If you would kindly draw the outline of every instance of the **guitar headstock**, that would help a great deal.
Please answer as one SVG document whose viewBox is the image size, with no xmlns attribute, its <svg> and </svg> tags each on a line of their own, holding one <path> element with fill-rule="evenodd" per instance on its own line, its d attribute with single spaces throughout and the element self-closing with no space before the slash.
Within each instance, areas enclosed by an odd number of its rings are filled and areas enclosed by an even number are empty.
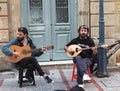
<svg viewBox="0 0 120 91">
<path fill-rule="evenodd" d="M 105 44 L 100 46 L 103 48 L 108 48 L 109 46 Z"/>
<path fill-rule="evenodd" d="M 50 49 L 54 49 L 54 45 L 50 45 L 52 46 L 43 47 L 46 48 L 48 51 Z"/>
</svg>

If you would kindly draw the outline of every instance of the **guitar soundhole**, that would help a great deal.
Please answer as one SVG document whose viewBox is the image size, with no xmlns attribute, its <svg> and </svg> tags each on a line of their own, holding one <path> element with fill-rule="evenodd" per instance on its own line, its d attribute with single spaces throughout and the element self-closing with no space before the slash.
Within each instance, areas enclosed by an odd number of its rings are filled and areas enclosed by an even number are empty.
<svg viewBox="0 0 120 91">
<path fill-rule="evenodd" d="M 15 52 L 16 52 L 15 48 L 14 51 Z M 14 57 L 17 58 L 17 56 Z"/>
<path fill-rule="evenodd" d="M 72 55 L 74 55 L 74 52 L 69 53 Z"/>
<path fill-rule="evenodd" d="M 75 51 L 78 52 L 78 48 L 77 47 Z"/>
</svg>

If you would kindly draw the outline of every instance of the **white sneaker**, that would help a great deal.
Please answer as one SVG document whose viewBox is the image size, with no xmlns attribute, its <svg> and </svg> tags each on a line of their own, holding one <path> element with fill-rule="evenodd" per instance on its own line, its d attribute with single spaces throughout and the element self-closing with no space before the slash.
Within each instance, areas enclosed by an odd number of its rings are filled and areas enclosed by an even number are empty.
<svg viewBox="0 0 120 91">
<path fill-rule="evenodd" d="M 84 88 L 84 84 L 78 84 L 78 87 Z"/>
<path fill-rule="evenodd" d="M 83 81 L 88 81 L 92 79 L 86 74 L 84 74 L 83 77 Z"/>
</svg>

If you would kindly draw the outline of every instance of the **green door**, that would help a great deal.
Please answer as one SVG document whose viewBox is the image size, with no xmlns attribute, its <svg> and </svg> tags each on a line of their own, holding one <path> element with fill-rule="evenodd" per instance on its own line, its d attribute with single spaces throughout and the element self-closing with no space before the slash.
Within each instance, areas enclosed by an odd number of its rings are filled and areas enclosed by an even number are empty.
<svg viewBox="0 0 120 91">
<path fill-rule="evenodd" d="M 29 30 L 29 35 L 34 41 L 37 47 L 42 47 L 47 46 L 54 45 L 54 49 L 52 50 L 47 50 L 42 56 L 38 57 L 38 60 L 41 61 L 67 60 L 69 59 L 64 50 L 64 45 L 73 38 L 76 37 L 77 31 L 77 0 L 21 0 L 21 14 L 22 26 L 24 26 L 28 28 Z"/>
</svg>

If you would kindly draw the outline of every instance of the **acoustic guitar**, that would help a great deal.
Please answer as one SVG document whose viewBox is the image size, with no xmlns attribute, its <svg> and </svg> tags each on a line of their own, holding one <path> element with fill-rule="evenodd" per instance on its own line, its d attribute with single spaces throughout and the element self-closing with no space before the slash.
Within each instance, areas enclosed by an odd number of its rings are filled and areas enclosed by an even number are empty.
<svg viewBox="0 0 120 91">
<path fill-rule="evenodd" d="M 67 55 L 71 58 L 73 58 L 80 54 L 83 50 L 93 49 L 92 48 L 94 47 L 82 48 L 78 45 L 74 44 L 72 46 L 71 44 L 68 48 L 72 49 L 74 51 L 71 53 L 67 52 Z M 98 47 L 106 48 L 109 46 L 107 45 L 102 45 Z"/>
<path fill-rule="evenodd" d="M 9 60 L 14 63 L 16 63 L 20 61 L 22 59 L 27 57 L 31 57 L 33 51 L 34 52 L 39 50 L 39 52 L 42 48 L 31 49 L 30 46 L 26 45 L 28 46 L 22 46 L 22 47 L 15 45 L 13 45 L 9 47 L 11 51 L 12 50 L 14 52 L 19 52 L 20 54 L 20 56 L 19 57 L 13 56 L 9 56 Z M 51 46 L 43 47 L 46 48 L 48 50 L 55 48 L 54 47 L 52 44 Z"/>
</svg>

